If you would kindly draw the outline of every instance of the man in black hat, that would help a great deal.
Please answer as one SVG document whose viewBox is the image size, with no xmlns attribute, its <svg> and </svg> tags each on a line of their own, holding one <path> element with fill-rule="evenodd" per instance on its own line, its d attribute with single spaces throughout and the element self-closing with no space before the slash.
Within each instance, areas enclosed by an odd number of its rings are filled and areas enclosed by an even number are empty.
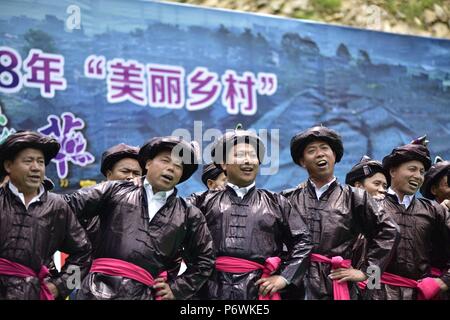
<svg viewBox="0 0 450 320">
<path fill-rule="evenodd" d="M 211 190 L 193 201 L 201 210 L 205 216 L 214 241 L 217 258 L 215 271 L 202 292 L 202 299 L 239 300 L 259 300 L 279 299 L 279 292 L 290 284 L 299 284 L 307 267 L 311 245 L 308 231 L 300 216 L 291 211 L 291 206 L 285 198 L 267 190 L 256 188 L 255 180 L 266 149 L 262 141 L 255 133 L 238 129 L 228 132 L 218 140 L 212 150 L 212 157 L 216 165 L 222 167 L 228 180 L 225 190 Z M 285 257 L 280 257 L 283 253 L 283 246 L 286 246 L 288 252 Z"/>
<path fill-rule="evenodd" d="M 91 246 L 83 229 L 78 222 L 70 207 L 59 196 L 48 191 L 44 185 L 45 167 L 58 153 L 60 146 L 57 141 L 32 131 L 20 131 L 9 136 L 0 147 L 0 175 L 8 175 L 10 181 L 0 188 L 0 299 L 50 299 L 67 296 L 70 291 L 69 287 L 71 274 L 68 270 L 78 269 L 80 277 L 86 274 L 90 263 Z M 49 277 L 48 270 L 45 266 L 51 262 L 53 255 L 57 250 L 68 253 L 69 257 L 60 273 Z"/>
<path fill-rule="evenodd" d="M 102 154 L 101 168 L 100 171 L 106 177 L 107 181 L 122 180 L 131 180 L 142 175 L 142 170 L 138 160 L 139 148 L 120 143 L 111 147 Z M 85 228 L 94 250 L 95 252 L 100 225 L 99 216 L 97 215 L 89 219 L 87 218 L 80 221 L 81 225 Z"/>
<path fill-rule="evenodd" d="M 142 170 L 140 166 L 138 157 L 139 153 L 139 148 L 120 143 L 111 147 L 102 154 L 101 169 L 102 174 L 106 177 L 108 181 L 119 180 L 131 180 L 142 175 Z"/>
<path fill-rule="evenodd" d="M 201 177 L 202 181 L 207 188 L 207 190 L 194 193 L 185 199 L 187 201 L 194 204 L 202 200 L 198 198 L 206 196 L 208 190 L 216 190 L 216 191 L 225 189 L 227 182 L 227 177 L 221 166 L 217 166 L 213 163 L 210 163 L 203 166 L 203 172 Z"/>
<path fill-rule="evenodd" d="M 187 202 L 191 204 L 201 200 L 197 199 L 200 197 L 206 196 L 208 190 L 222 190 L 226 187 L 227 179 L 225 173 L 221 167 L 217 166 L 213 163 L 210 163 L 203 166 L 203 170 L 201 178 L 202 181 L 207 188 L 207 190 L 193 193 L 188 197 L 186 199 Z M 185 264 L 181 261 L 180 269 L 179 273 L 183 273 L 185 269 Z"/>
<path fill-rule="evenodd" d="M 381 288 L 377 290 L 368 290 L 373 299 L 405 300 L 430 299 L 447 290 L 450 283 L 450 217 L 449 212 L 440 205 L 429 200 L 415 197 L 415 193 L 419 190 L 424 180 L 425 173 L 431 166 L 430 154 L 423 137 L 410 143 L 396 148 L 383 159 L 383 166 L 390 175 L 391 185 L 384 200 L 380 203 L 383 209 L 394 218 L 400 227 L 400 241 L 398 247 L 381 278 Z M 432 278 L 432 265 L 435 252 L 442 252 L 442 256 L 445 260 L 445 267 L 440 277 Z"/>
<path fill-rule="evenodd" d="M 392 219 L 380 209 L 366 191 L 348 186 L 340 185 L 337 181 L 334 172 L 335 163 L 341 160 L 344 150 L 341 138 L 334 130 L 321 126 L 316 126 L 308 129 L 295 135 L 291 141 L 291 155 L 294 162 L 308 171 L 309 178 L 305 187 L 299 187 L 284 192 L 292 204 L 295 211 L 299 212 L 307 223 L 312 236 L 314 246 L 312 252 L 311 263 L 304 280 L 305 299 L 356 299 L 358 295 L 357 282 L 365 280 L 368 275 L 367 269 L 374 266 L 383 270 L 387 264 L 398 240 L 398 227 Z M 351 268 L 352 250 L 353 246 L 359 234 L 363 234 L 368 240 L 367 262 L 358 269 Z"/>
<path fill-rule="evenodd" d="M 381 162 L 372 159 L 365 154 L 361 159 L 346 175 L 345 184 L 365 190 L 373 197 L 379 199 L 384 199 L 388 186 L 388 184 L 385 172 Z M 352 263 L 358 270 L 364 263 L 364 259 L 366 259 L 367 249 L 367 242 L 364 236 L 361 233 L 355 243 L 353 249 L 353 254 Z"/>
<path fill-rule="evenodd" d="M 225 188 L 227 182 L 227 178 L 222 168 L 217 166 L 213 163 L 209 163 L 209 164 L 203 166 L 203 171 L 201 179 L 204 184 L 208 189 L 208 190 L 221 189 Z"/>
<path fill-rule="evenodd" d="M 440 157 L 435 157 L 435 164 L 429 169 L 425 175 L 424 182 L 420 190 L 423 196 L 440 204 L 446 209 L 450 210 L 450 161 L 445 161 Z M 435 276 L 441 276 L 446 267 L 447 260 L 444 248 L 435 247 L 433 248 L 432 273 Z M 447 290 L 446 295 L 440 295 L 441 300 L 442 299 L 450 300 L 450 291 Z"/>
<path fill-rule="evenodd" d="M 441 157 L 436 157 L 434 165 L 429 169 L 425 175 L 424 182 L 420 190 L 423 196 L 431 200 L 434 200 L 450 209 L 450 161 L 444 161 Z"/>
<path fill-rule="evenodd" d="M 346 176 L 345 183 L 354 187 L 360 188 L 365 190 L 373 197 L 377 197 L 382 196 L 383 198 L 388 187 L 388 181 L 381 162 L 372 159 L 368 156 L 364 155 L 358 163 L 348 172 Z"/>
<path fill-rule="evenodd" d="M 9 177 L 5 174 L 3 173 L 0 177 L 0 185 L 2 186 L 9 181 Z M 5 180 L 8 179 L 8 181 Z"/>
<path fill-rule="evenodd" d="M 177 195 L 176 185 L 187 180 L 197 169 L 197 153 L 194 145 L 176 137 L 169 136 L 152 138 L 139 149 L 139 162 L 145 175 L 142 179 L 142 186 L 136 186 L 133 182 L 121 181 L 107 181 L 92 187 L 82 189 L 66 197 L 70 205 L 80 219 L 100 215 L 100 234 L 91 270 L 83 282 L 76 298 L 80 299 L 136 299 L 147 300 L 159 297 L 164 300 L 175 299 L 189 299 L 202 286 L 210 275 L 214 266 L 213 243 L 203 215 L 197 208 L 188 204 Z M 178 270 L 180 256 L 187 265 L 187 270 L 180 276 L 170 273 L 174 269 Z M 169 273 L 167 281 L 160 274 L 165 271 Z"/>
</svg>

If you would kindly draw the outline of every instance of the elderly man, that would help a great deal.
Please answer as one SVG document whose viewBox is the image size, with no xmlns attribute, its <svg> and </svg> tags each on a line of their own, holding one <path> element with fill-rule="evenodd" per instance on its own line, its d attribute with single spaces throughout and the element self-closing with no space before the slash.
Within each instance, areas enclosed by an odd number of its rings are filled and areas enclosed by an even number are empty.
<svg viewBox="0 0 450 320">
<path fill-rule="evenodd" d="M 312 236 L 314 246 L 312 251 L 311 262 L 304 281 L 305 299 L 357 299 L 358 293 L 356 282 L 365 280 L 368 275 L 367 269 L 371 266 L 378 267 L 383 271 L 389 261 L 398 240 L 398 227 L 391 217 L 378 207 L 365 190 L 340 185 L 334 175 L 335 164 L 341 160 L 344 151 L 341 137 L 334 130 L 321 126 L 310 128 L 295 135 L 291 141 L 291 155 L 294 162 L 308 171 L 309 178 L 305 187 L 299 187 L 284 192 L 297 212 L 299 212 L 307 223 Z M 359 269 L 355 269 L 350 266 L 353 253 L 353 246 L 359 234 L 363 234 L 368 241 L 367 260 Z"/>
<path fill-rule="evenodd" d="M 9 181 L 0 190 L 0 299 L 53 299 L 59 297 L 65 297 L 74 288 L 69 288 L 72 283 L 70 270 L 78 269 L 80 278 L 87 273 L 90 262 L 91 246 L 84 231 L 67 203 L 57 195 L 47 191 L 43 184 L 45 175 L 45 167 L 58 152 L 60 147 L 56 140 L 45 137 L 38 133 L 30 131 L 19 131 L 6 139 L 0 147 L 0 175 L 9 175 Z M 69 257 L 60 273 L 51 278 L 45 266 L 51 262 L 53 255 L 58 250 L 68 253 Z"/>
<path fill-rule="evenodd" d="M 152 138 L 139 149 L 139 161 L 145 176 L 140 187 L 131 182 L 123 181 L 108 181 L 89 188 L 85 188 L 66 196 L 67 201 L 80 219 L 100 215 L 100 235 L 91 270 L 83 282 L 77 296 L 78 299 L 134 299 L 145 300 L 159 298 L 164 300 L 177 299 L 187 299 L 193 296 L 209 277 L 214 267 L 213 243 L 203 215 L 197 208 L 188 204 L 177 195 L 176 185 L 187 180 L 197 169 L 197 153 L 194 145 L 176 137 L 169 136 Z M 180 256 L 186 264 L 187 269 L 181 276 L 171 275 L 170 270 L 178 269 Z M 167 281 L 161 274 L 165 271 L 170 272 Z"/>
</svg>

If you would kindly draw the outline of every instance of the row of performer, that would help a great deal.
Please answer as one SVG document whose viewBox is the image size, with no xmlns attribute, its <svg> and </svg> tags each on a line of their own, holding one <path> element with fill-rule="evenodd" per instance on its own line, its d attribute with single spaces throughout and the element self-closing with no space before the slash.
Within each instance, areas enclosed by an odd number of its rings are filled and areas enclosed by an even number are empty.
<svg viewBox="0 0 450 320">
<path fill-rule="evenodd" d="M 228 132 L 215 142 L 211 154 L 213 162 L 203 167 L 202 181 L 208 189 L 185 198 L 178 196 L 177 185 L 189 179 L 198 168 L 196 144 L 173 136 L 151 138 L 139 148 L 122 143 L 104 151 L 100 169 L 107 181 L 66 194 L 52 193 L 53 184 L 45 175 L 46 166 L 58 153 L 60 146 L 56 140 L 33 131 L 19 131 L 9 136 L 0 146 L 0 176 L 3 181 L 0 190 L 0 299 L 160 300 L 180 299 L 261 300 L 297 299 L 316 300 L 410 300 L 447 299 L 450 276 L 450 162 L 439 158 L 433 165 L 425 137 L 395 148 L 379 162 L 365 155 L 346 175 L 345 184 L 338 181 L 334 174 L 335 166 L 345 154 L 342 138 L 336 131 L 321 125 L 297 133 L 291 140 L 290 151 L 293 162 L 308 173 L 308 179 L 291 189 L 275 192 L 256 187 L 256 178 L 265 153 L 265 144 L 256 133 L 240 128 Z M 53 256 L 58 250 L 69 255 L 60 271 L 54 265 Z"/>
</svg>

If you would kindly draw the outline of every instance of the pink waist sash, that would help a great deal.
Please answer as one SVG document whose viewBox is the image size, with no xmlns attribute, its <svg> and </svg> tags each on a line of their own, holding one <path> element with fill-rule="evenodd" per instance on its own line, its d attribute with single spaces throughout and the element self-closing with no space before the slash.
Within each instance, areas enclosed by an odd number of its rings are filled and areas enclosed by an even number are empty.
<svg viewBox="0 0 450 320">
<path fill-rule="evenodd" d="M 37 274 L 31 269 L 21 264 L 10 261 L 6 259 L 0 258 L 0 275 L 14 276 L 22 278 L 31 277 L 38 277 L 40 284 L 40 300 L 54 300 L 54 298 L 44 281 L 44 279 L 48 276 L 49 272 L 45 266 L 42 266 L 38 274 Z"/>
<path fill-rule="evenodd" d="M 431 300 L 440 292 L 440 288 L 437 282 L 433 278 L 429 277 L 422 279 L 419 283 L 419 281 L 414 280 L 404 277 L 386 272 L 381 275 L 381 283 L 394 286 L 413 288 L 417 288 L 418 292 L 418 300 Z"/>
<path fill-rule="evenodd" d="M 99 258 L 94 260 L 91 267 L 90 272 L 97 272 L 113 276 L 120 276 L 124 277 L 129 278 L 142 283 L 150 287 L 154 286 L 155 282 L 153 276 L 146 270 L 132 263 L 123 260 L 110 258 Z M 167 272 L 162 272 L 159 276 L 167 280 Z M 156 300 L 160 300 L 160 297 L 156 297 Z"/>
<path fill-rule="evenodd" d="M 265 278 L 269 277 L 272 273 L 278 269 L 281 263 L 281 259 L 278 257 L 270 257 L 265 260 L 265 265 L 260 264 L 249 260 L 238 258 L 225 256 L 221 256 L 216 258 L 216 269 L 219 271 L 233 273 L 244 273 L 259 270 L 263 271 L 261 278 Z M 258 300 L 281 300 L 280 294 L 278 292 L 268 297 L 259 295 Z"/>
<path fill-rule="evenodd" d="M 332 270 L 342 268 L 351 268 L 351 261 L 347 259 L 348 260 L 344 260 L 341 256 L 336 256 L 331 258 L 331 259 L 325 256 L 318 254 L 311 254 L 311 262 L 317 262 L 322 263 L 331 264 Z M 334 300 L 350 300 L 350 296 L 348 286 L 346 282 L 339 283 L 337 279 L 332 281 L 333 287 L 333 294 Z"/>
</svg>

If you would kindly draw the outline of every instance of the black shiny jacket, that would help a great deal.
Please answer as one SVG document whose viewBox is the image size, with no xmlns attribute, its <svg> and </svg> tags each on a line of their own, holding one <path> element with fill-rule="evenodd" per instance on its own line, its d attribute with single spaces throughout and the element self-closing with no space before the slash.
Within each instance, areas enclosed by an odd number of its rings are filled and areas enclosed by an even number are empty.
<svg viewBox="0 0 450 320">
<path fill-rule="evenodd" d="M 233 189 L 228 186 L 224 191 L 209 191 L 202 194 L 195 194 L 188 200 L 200 208 L 204 214 L 213 238 L 216 256 L 230 256 L 253 261 L 263 265 L 267 257 L 279 256 L 283 260 L 280 268 L 277 273 L 284 277 L 293 286 L 300 284 L 309 262 L 309 256 L 312 247 L 309 233 L 301 217 L 293 211 L 288 201 L 282 196 L 263 189 L 252 188 L 242 199 L 238 197 Z M 237 274 L 216 271 L 201 292 L 204 299 L 235 299 L 256 300 L 258 296 L 258 288 L 254 283 L 261 278 L 262 271 L 258 270 L 252 272 Z M 282 253 L 284 248 L 287 253 Z"/>
<path fill-rule="evenodd" d="M 400 241 L 398 246 L 394 253 L 392 258 L 385 271 L 394 274 L 415 280 L 417 280 L 427 277 L 431 277 L 431 267 L 438 267 L 446 271 L 440 278 L 450 287 L 450 213 L 440 205 L 431 200 L 414 198 L 410 205 L 407 209 L 399 203 L 395 195 L 387 194 L 385 199 L 380 202 L 383 210 L 391 216 L 397 223 L 400 227 Z M 369 290 L 370 296 L 373 299 L 406 300 L 413 300 L 417 299 L 417 290 L 411 288 L 397 287 L 381 284 L 381 290 Z"/>
<path fill-rule="evenodd" d="M 386 267 L 398 242 L 399 236 L 399 228 L 393 219 L 381 208 L 375 202 L 366 191 L 346 185 L 341 185 L 336 181 L 317 199 L 314 187 L 308 179 L 307 185 L 282 192 L 290 201 L 295 211 L 299 212 L 307 224 L 312 235 L 313 248 L 312 253 L 320 254 L 329 257 L 338 256 L 352 260 L 353 254 L 353 247 L 360 233 L 368 239 L 368 246 L 367 259 L 360 269 L 366 274 L 369 265 L 378 266 L 382 272 Z M 332 281 L 328 276 L 331 269 L 331 265 L 314 262 L 311 263 L 304 280 L 305 299 L 333 299 Z M 352 299 L 357 299 L 360 294 L 355 283 L 349 283 L 350 294 Z"/>
<path fill-rule="evenodd" d="M 156 214 L 149 223 L 147 196 L 143 186 L 139 187 L 130 182 L 122 181 L 108 181 L 92 187 L 82 189 L 65 197 L 79 219 L 90 218 L 98 214 L 100 221 L 100 231 L 96 251 L 93 258 L 111 258 L 123 260 L 134 264 L 146 270 L 155 278 L 163 271 L 169 271 L 168 283 L 176 299 L 186 299 L 191 297 L 204 283 L 210 275 L 214 266 L 214 260 L 212 240 L 203 215 L 197 208 L 188 204 L 182 199 L 176 196 L 176 191 L 168 198 L 166 203 Z M 78 294 L 78 299 L 154 299 L 154 292 L 152 288 L 129 278 L 105 275 L 100 273 L 90 273 L 82 283 L 82 287 Z M 187 266 L 187 270 L 180 276 L 176 277 L 176 272 L 170 272 L 178 269 L 181 256 Z"/>
<path fill-rule="evenodd" d="M 60 273 L 56 272 L 48 280 L 56 285 L 59 292 L 59 296 L 63 298 L 71 292 L 73 282 L 71 276 L 78 273 L 73 273 L 74 268 L 79 268 L 81 278 L 87 273 L 90 263 L 91 245 L 84 230 L 78 222 L 70 207 L 59 195 L 45 191 L 38 202 L 31 203 L 27 209 L 20 199 L 10 191 L 8 184 L 0 189 L 0 257 L 23 265 L 30 268 L 36 272 L 40 270 L 42 265 L 46 266 L 52 263 L 53 255 L 57 250 L 70 255 Z M 18 299 L 22 300 L 39 299 L 40 285 L 37 278 L 22 278 L 10 276 L 0 276 L 0 299 Z"/>
</svg>

